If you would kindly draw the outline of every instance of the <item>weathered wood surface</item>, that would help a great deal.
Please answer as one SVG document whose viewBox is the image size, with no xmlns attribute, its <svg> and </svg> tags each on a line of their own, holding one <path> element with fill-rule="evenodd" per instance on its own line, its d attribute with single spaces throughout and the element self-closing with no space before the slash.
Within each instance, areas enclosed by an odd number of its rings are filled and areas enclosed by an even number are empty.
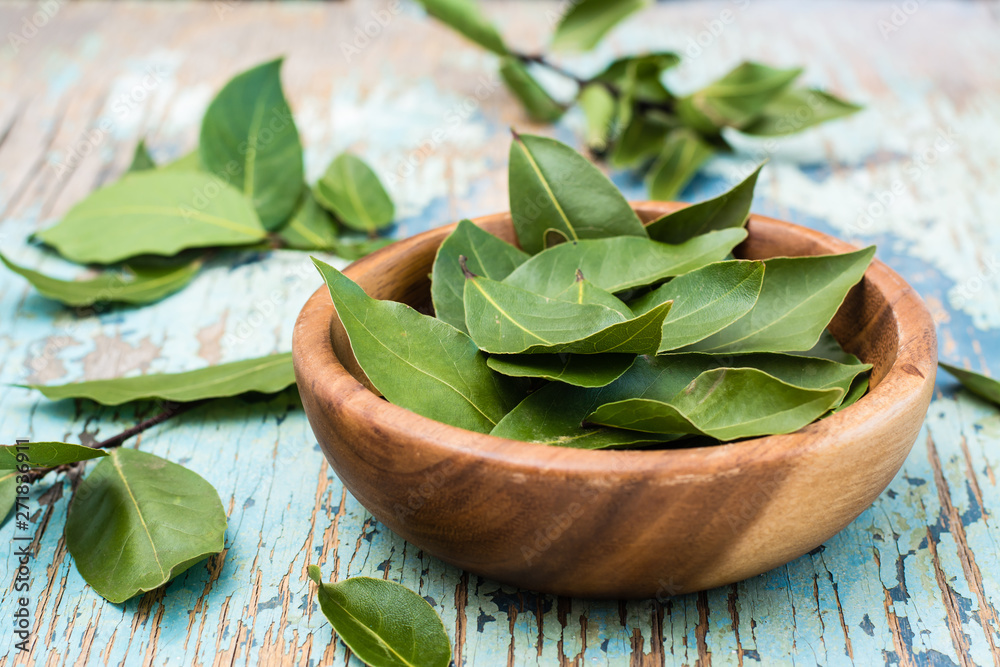
<svg viewBox="0 0 1000 667">
<path fill-rule="evenodd" d="M 999 413 L 943 378 L 916 446 L 888 490 L 848 528 L 815 552 L 757 578 L 696 595 L 631 602 L 596 602 L 539 596 L 468 575 L 419 552 L 374 522 L 326 466 L 302 413 L 279 400 L 257 405 L 234 399 L 202 409 L 146 434 L 135 445 L 189 466 L 216 485 L 230 514 L 226 553 L 192 569 L 166 588 L 120 606 L 106 603 L 84 585 L 65 549 L 61 531 L 71 487 L 39 485 L 32 496 L 37 552 L 30 581 L 36 644 L 31 656 L 15 655 L 9 619 L 0 626 L 0 664 L 359 664 L 335 638 L 311 597 L 305 566 L 318 562 L 327 576 L 381 575 L 420 591 L 439 610 L 454 641 L 456 664 L 817 664 L 1000 665 Z M 46 24 L 12 48 L 8 33 L 20 34 L 37 6 L 0 5 L 0 247 L 22 263 L 66 276 L 74 271 L 24 241 L 92 189 L 117 177 L 143 135 L 159 160 L 179 155 L 195 144 L 198 118 L 214 91 L 233 73 L 273 55 L 286 53 L 285 84 L 307 148 L 307 171 L 314 178 L 333 154 L 348 147 L 360 153 L 387 179 L 400 210 L 399 236 L 506 207 L 507 125 L 534 130 L 495 78 L 495 61 L 407 6 L 348 60 L 342 50 L 386 3 L 254 4 L 235 0 L 195 5 L 64 3 Z M 921 291 L 940 325 L 941 357 L 1000 375 L 1000 228 L 992 217 L 999 207 L 1000 17 L 996 4 L 693 2 L 661 4 L 624 24 L 597 52 L 564 61 L 586 73 L 619 52 L 652 47 L 690 49 L 688 61 L 673 77 L 679 86 L 693 87 L 745 57 L 807 66 L 810 81 L 867 103 L 867 112 L 800 137 L 745 144 L 742 156 L 717 161 L 684 195 L 693 200 L 721 191 L 753 160 L 770 154 L 754 209 L 857 241 L 879 243 L 879 255 Z M 275 252 L 220 257 L 184 291 L 148 308 L 119 308 L 82 316 L 46 301 L 10 272 L 0 273 L 0 382 L 53 382 L 190 368 L 289 348 L 294 315 L 319 281 L 303 253 Z M 81 402 L 50 403 L 23 389 L 0 387 L 0 433 L 4 442 L 20 437 L 92 441 L 115 433 L 136 420 L 134 409 L 103 409 Z M 527 50 L 541 45 L 558 4 L 490 4 L 506 35 Z M 578 142 L 581 118 L 569 116 L 553 130 L 561 139 Z M 4 616 L 13 606 L 12 546 L 4 565 Z M 640 182 L 625 173 L 615 179 L 634 198 L 644 197 Z M 10 520 L 0 531 L 5 542 L 16 532 Z"/>
</svg>

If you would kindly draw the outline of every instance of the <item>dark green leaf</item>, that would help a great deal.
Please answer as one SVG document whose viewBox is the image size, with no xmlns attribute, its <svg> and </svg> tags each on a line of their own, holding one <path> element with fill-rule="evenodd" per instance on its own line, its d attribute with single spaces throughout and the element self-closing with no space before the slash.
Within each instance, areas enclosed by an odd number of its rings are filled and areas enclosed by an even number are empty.
<svg viewBox="0 0 1000 667">
<path fill-rule="evenodd" d="M 854 380 L 850 386 L 847 393 L 839 405 L 835 406 L 831 412 L 838 412 L 849 407 L 855 403 L 866 394 L 869 388 L 870 371 L 858 375 Z"/>
<path fill-rule="evenodd" d="M 631 319 L 634 315 L 631 309 L 622 301 L 609 292 L 593 285 L 592 283 L 584 278 L 582 272 L 579 272 L 575 283 L 562 292 L 556 294 L 553 298 L 562 301 L 579 304 L 590 304 L 603 306 L 619 313 L 627 319 Z"/>
<path fill-rule="evenodd" d="M 611 155 L 611 164 L 616 167 L 630 167 L 655 156 L 661 149 L 670 128 L 666 125 L 647 114 L 633 115 L 616 143 Z"/>
<path fill-rule="evenodd" d="M 606 149 L 609 139 L 612 135 L 617 106 L 614 97 L 603 84 L 593 83 L 584 87 L 580 93 L 577 102 L 584 114 L 587 124 L 586 135 L 586 143 L 592 150 L 601 151 Z"/>
<path fill-rule="evenodd" d="M 555 50 L 567 50 L 586 51 L 596 46 L 607 32 L 623 19 L 648 4 L 646 0 L 580 0 L 568 4 L 568 9 L 557 27 L 550 46 Z"/>
<path fill-rule="evenodd" d="M 761 136 L 780 136 L 794 133 L 827 121 L 850 115 L 864 108 L 816 89 L 786 89 L 766 105 L 754 120 L 740 129 L 743 133 Z"/>
<path fill-rule="evenodd" d="M 939 366 L 947 371 L 957 378 L 964 387 L 975 394 L 993 403 L 1000 405 L 1000 382 L 985 375 L 942 362 L 939 362 Z"/>
<path fill-rule="evenodd" d="M 512 143 L 510 151 L 509 181 L 511 216 L 521 247 L 531 255 L 544 249 L 550 232 L 570 241 L 626 235 L 646 238 L 642 223 L 614 184 L 590 162 L 570 147 L 552 139 L 530 135 L 518 135 Z"/>
<path fill-rule="evenodd" d="M 515 377 L 527 377 L 542 378 L 580 387 L 601 387 L 609 384 L 625 373 L 635 360 L 635 354 L 611 354 L 589 355 L 565 354 L 521 354 L 519 355 L 493 355 L 486 360 L 490 368 L 502 374 Z"/>
<path fill-rule="evenodd" d="M 763 284 L 756 305 L 749 313 L 721 331 L 693 345 L 694 349 L 713 352 L 758 351 L 785 351 L 808 350 L 814 346 L 850 290 L 863 276 L 875 253 L 875 246 L 845 254 L 766 259 Z"/>
<path fill-rule="evenodd" d="M 465 278 L 458 258 L 467 257 L 467 268 L 473 273 L 498 281 L 503 280 L 518 266 L 528 259 L 528 255 L 510 244 L 483 230 L 468 220 L 462 220 L 438 249 L 432 271 L 431 294 L 436 317 L 462 331 L 467 333 L 463 298 Z"/>
<path fill-rule="evenodd" d="M 251 200 L 267 230 L 278 229 L 288 218 L 298 201 L 303 180 L 303 162 L 302 147 L 295 123 L 281 87 L 280 74 L 282 59 L 276 59 L 248 70 L 231 79 L 210 104 L 203 118 L 200 137 L 200 159 L 210 172 L 231 183 Z"/>
<path fill-rule="evenodd" d="M 107 452 L 80 444 L 57 442 L 31 442 L 18 445 L 10 445 L 0 446 L 0 470 L 15 470 L 20 465 L 26 464 L 34 468 L 46 468 L 98 458 L 107 456 Z"/>
<path fill-rule="evenodd" d="M 387 238 L 377 238 L 361 241 L 339 241 L 329 249 L 339 256 L 346 259 L 351 260 L 359 259 L 393 243 L 395 239 Z"/>
<path fill-rule="evenodd" d="M 144 140 L 140 140 L 135 149 L 132 161 L 127 171 L 128 173 L 153 169 L 157 166 L 149 153 Z"/>
<path fill-rule="evenodd" d="M 233 396 L 249 392 L 276 393 L 295 383 L 291 352 L 216 365 L 192 371 L 157 374 L 102 380 L 86 381 L 61 385 L 20 385 L 38 390 L 49 399 L 87 398 L 105 405 L 117 405 L 136 400 L 160 399 L 178 402 L 187 402 L 209 398 Z"/>
<path fill-rule="evenodd" d="M 802 72 L 801 68 L 778 69 L 754 62 L 744 62 L 717 81 L 685 98 L 678 100 L 677 111 L 683 122 L 698 131 L 707 134 L 716 133 L 719 128 L 728 126 L 738 128 L 748 125 L 761 115 L 766 106 L 778 97 Z"/>
<path fill-rule="evenodd" d="M 342 153 L 331 163 L 321 179 L 317 183 L 314 190 L 315 197 L 320 204 L 335 214 L 340 221 L 350 228 L 360 231 L 373 232 L 391 224 L 395 214 L 394 204 L 377 176 L 362 159 L 347 153 Z"/>
<path fill-rule="evenodd" d="M 373 299 L 351 280 L 332 267 L 314 259 L 315 264 L 325 280 L 357 361 L 371 382 L 390 402 L 432 419 L 471 430 L 487 433 L 520 398 L 515 382 L 492 372 L 487 366 L 485 357 L 467 335 L 444 322 L 422 314 L 401 303 Z"/>
<path fill-rule="evenodd" d="M 816 344 L 808 350 L 804 351 L 790 352 L 790 354 L 802 356 L 827 359 L 845 364 L 858 364 L 862 362 L 854 355 L 846 352 L 839 343 L 828 330 L 824 330 L 821 334 Z"/>
<path fill-rule="evenodd" d="M 502 56 L 507 54 L 507 50 L 500 35 L 494 26 L 482 13 L 474 0 L 419 0 L 429 14 L 446 24 L 473 42 L 492 52 Z"/>
<path fill-rule="evenodd" d="M 745 226 L 750 210 L 754 190 L 762 165 L 743 181 L 719 196 L 684 208 L 656 219 L 647 225 L 647 232 L 652 239 L 666 243 L 681 243 L 698 235 L 721 229 Z"/>
<path fill-rule="evenodd" d="M 288 248 L 304 250 L 328 250 L 335 247 L 338 243 L 338 233 L 337 224 L 330 214 L 319 205 L 309 188 L 304 188 L 298 206 L 287 224 L 280 229 L 278 236 Z"/>
<path fill-rule="evenodd" d="M 310 565 L 308 570 L 310 578 L 318 585 L 318 599 L 323 612 L 340 638 L 362 662 L 378 667 L 447 667 L 451 660 L 450 640 L 441 620 L 427 601 L 402 585 L 385 580 L 366 577 L 355 577 L 331 584 L 323 584 L 318 566 Z"/>
<path fill-rule="evenodd" d="M 208 556 L 221 551 L 225 547 L 226 515 L 217 492 L 208 482 L 190 470 L 148 453 L 117 447 L 100 462 L 76 491 L 67 516 L 65 530 L 66 545 L 80 573 L 96 592 L 111 602 L 120 603 L 140 593 L 156 589 Z"/>
<path fill-rule="evenodd" d="M 80 263 L 110 264 L 144 254 L 171 256 L 186 248 L 243 245 L 263 240 L 266 234 L 255 211 L 241 193 L 209 174 L 190 172 L 168 172 L 149 170 L 127 175 L 117 182 L 95 192 L 71 209 L 59 223 L 39 233 L 38 237 L 68 259 Z"/>
<path fill-rule="evenodd" d="M 673 68 L 681 62 L 680 56 L 673 52 L 663 51 L 626 56 L 616 59 L 601 72 L 595 76 L 592 80 L 621 85 L 628 78 L 633 77 L 639 81 L 658 81 L 661 74 L 667 70 Z M 639 92 L 655 93 L 653 97 L 658 100 L 664 99 L 661 95 L 660 90 L 666 91 L 661 85 L 660 89 Z"/>
<path fill-rule="evenodd" d="M 506 85 L 522 104 L 531 119 L 540 122 L 554 122 L 562 116 L 565 110 L 531 74 L 525 65 L 515 57 L 507 56 L 501 62 L 501 75 Z"/>
<path fill-rule="evenodd" d="M 655 200 L 672 200 L 679 195 L 705 162 L 714 155 L 715 150 L 691 131 L 681 128 L 670 133 L 657 158 L 647 174 L 646 183 L 651 197 Z"/>
<path fill-rule="evenodd" d="M 87 306 L 101 302 L 115 302 L 137 304 L 154 302 L 182 288 L 189 283 L 201 268 L 201 261 L 175 267 L 132 269 L 132 276 L 119 272 L 107 272 L 93 279 L 77 281 L 55 279 L 33 270 L 15 264 L 0 253 L 0 259 L 9 269 L 25 278 L 44 296 L 70 306 Z"/>
</svg>

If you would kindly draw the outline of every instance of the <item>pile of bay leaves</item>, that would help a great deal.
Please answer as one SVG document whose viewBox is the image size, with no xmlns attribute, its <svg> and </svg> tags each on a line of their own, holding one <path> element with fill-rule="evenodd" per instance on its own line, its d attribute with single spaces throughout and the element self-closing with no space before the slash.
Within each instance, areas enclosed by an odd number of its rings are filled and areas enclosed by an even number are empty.
<svg viewBox="0 0 1000 667">
<path fill-rule="evenodd" d="M 777 258 L 760 261 L 732 259 L 732 250 L 748 236 L 745 227 L 758 170 L 723 196 L 664 215 L 645 226 L 614 185 L 597 168 L 571 148 L 547 137 L 514 135 L 509 166 L 510 210 L 520 249 L 463 220 L 439 247 L 433 268 L 431 294 L 436 317 L 427 316 L 403 304 L 373 299 L 342 273 L 317 260 L 358 362 L 372 383 L 389 401 L 441 422 L 502 437 L 559 446 L 590 449 L 713 442 L 792 432 L 859 399 L 867 389 L 869 365 L 842 350 L 825 329 L 849 291 L 862 277 L 875 252 L 874 247 L 837 255 Z"/>
</svg>

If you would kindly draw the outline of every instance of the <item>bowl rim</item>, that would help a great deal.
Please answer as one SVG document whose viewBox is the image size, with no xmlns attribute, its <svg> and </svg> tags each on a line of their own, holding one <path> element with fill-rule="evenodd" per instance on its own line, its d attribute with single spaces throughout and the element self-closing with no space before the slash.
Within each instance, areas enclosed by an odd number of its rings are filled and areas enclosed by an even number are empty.
<svg viewBox="0 0 1000 667">
<path fill-rule="evenodd" d="M 385 400 L 368 389 L 345 368 L 335 354 L 329 331 L 335 311 L 326 286 L 321 285 L 302 308 L 293 332 L 293 355 L 300 388 L 315 393 L 320 406 L 335 406 L 345 419 L 378 425 L 380 438 L 415 442 L 441 456 L 470 457 L 495 464 L 514 472 L 575 475 L 584 474 L 657 477 L 664 483 L 688 482 L 703 476 L 716 477 L 728 467 L 735 473 L 744 465 L 772 465 L 797 457 L 820 446 L 866 438 L 872 419 L 884 423 L 906 413 L 909 406 L 919 403 L 928 383 L 934 381 L 937 351 L 935 328 L 929 312 L 917 292 L 884 263 L 875 258 L 863 276 L 883 294 L 897 330 L 896 358 L 880 382 L 856 403 L 792 433 L 759 437 L 738 442 L 680 449 L 574 449 L 507 439 L 472 431 L 433 420 Z M 439 235 L 441 242 L 458 223 L 452 223 L 400 240 L 350 264 L 343 272 L 352 279 Z M 747 224 L 750 235 L 757 224 L 787 229 L 840 253 L 856 249 L 851 244 L 816 230 L 752 213 Z M 635 201 L 630 203 L 636 211 L 662 215 L 687 205 L 675 202 Z M 504 212 L 471 219 L 477 224 L 506 221 L 510 213 Z"/>
</svg>

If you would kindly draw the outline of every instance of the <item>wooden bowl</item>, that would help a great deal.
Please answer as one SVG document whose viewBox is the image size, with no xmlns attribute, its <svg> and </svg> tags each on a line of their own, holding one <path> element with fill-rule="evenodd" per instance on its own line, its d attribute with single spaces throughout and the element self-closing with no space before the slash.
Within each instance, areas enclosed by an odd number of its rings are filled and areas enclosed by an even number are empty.
<svg viewBox="0 0 1000 667">
<path fill-rule="evenodd" d="M 921 299 L 895 272 L 876 260 L 846 299 L 829 328 L 845 348 L 873 366 L 870 392 L 853 406 L 797 432 L 710 447 L 655 451 L 576 450 L 502 439 L 438 423 L 390 403 L 366 387 L 324 285 L 304 305 L 295 326 L 293 346 L 296 377 L 308 419 L 329 462 L 347 488 L 376 519 L 419 548 L 470 572 L 535 591 L 582 597 L 659 597 L 716 587 L 762 573 L 810 551 L 848 525 L 888 486 L 915 442 L 932 394 L 937 348 L 933 322 Z M 423 309 L 429 305 L 429 276 L 437 248 L 455 225 L 436 229 L 394 244 L 352 264 L 345 272 L 375 298 L 397 300 Z M 748 239 L 737 250 L 737 257 L 752 258 L 838 253 L 854 249 L 840 240 L 785 222 L 752 215 Z M 482 228 L 510 242 L 516 241 L 508 213 L 475 219 Z M 684 205 L 676 203 L 646 202 L 632 204 L 645 222 Z"/>
</svg>

